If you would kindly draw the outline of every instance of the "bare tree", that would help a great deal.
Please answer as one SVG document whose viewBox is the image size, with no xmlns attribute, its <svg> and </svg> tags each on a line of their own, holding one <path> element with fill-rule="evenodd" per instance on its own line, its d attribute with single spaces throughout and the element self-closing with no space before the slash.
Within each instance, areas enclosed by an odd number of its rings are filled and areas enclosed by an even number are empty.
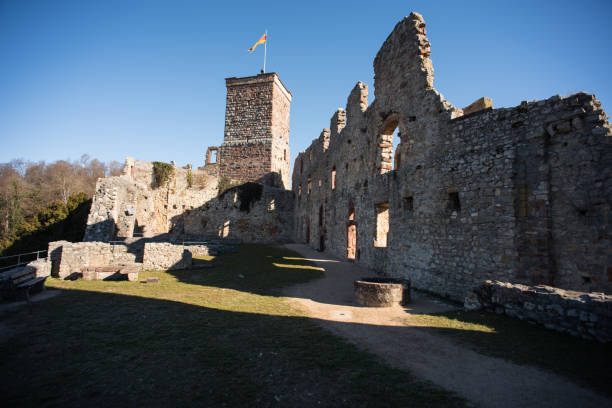
<svg viewBox="0 0 612 408">
<path fill-rule="evenodd" d="M 43 161 L 37 162 L 28 162 L 22 159 L 13 160 L 8 163 L 0 164 L 0 251 L 11 241 L 16 238 L 20 233 L 38 227 L 36 215 L 58 199 L 66 206 L 71 196 L 78 193 L 84 193 L 86 197 L 91 197 L 94 191 L 97 180 L 108 175 L 121 175 L 122 164 L 115 161 L 106 164 L 85 154 L 76 161 L 62 160 L 47 164 Z"/>
</svg>

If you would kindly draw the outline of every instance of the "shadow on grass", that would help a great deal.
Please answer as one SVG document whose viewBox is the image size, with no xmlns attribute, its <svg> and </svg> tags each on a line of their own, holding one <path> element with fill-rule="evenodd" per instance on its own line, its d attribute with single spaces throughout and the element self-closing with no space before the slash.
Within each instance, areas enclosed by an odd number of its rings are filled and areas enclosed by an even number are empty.
<svg viewBox="0 0 612 408">
<path fill-rule="evenodd" d="M 409 304 L 408 308 L 417 327 L 403 327 L 385 328 L 391 336 L 400 335 L 407 330 L 420 330 L 445 337 L 485 355 L 505 359 L 521 365 L 530 365 L 562 375 L 587 388 L 612 396 L 612 371 L 608 370 L 612 362 L 612 345 L 583 340 L 505 316 L 484 312 L 451 311 L 442 313 L 414 314 L 426 309 L 422 304 L 411 310 Z M 291 253 L 288 249 L 257 245 L 244 245 L 239 248 L 239 253 L 231 256 L 223 255 L 212 261 L 217 265 L 212 269 L 177 271 L 168 271 L 180 281 L 265 295 L 278 295 L 280 288 L 323 276 L 323 271 L 297 253 Z M 319 293 L 309 293 L 309 298 L 320 303 L 329 303 L 329 296 Z M 327 323 L 343 325 L 348 323 Z"/>
<path fill-rule="evenodd" d="M 318 267 L 298 254 L 284 248 L 253 244 L 238 245 L 238 253 L 218 255 L 214 260 L 206 260 L 198 259 L 197 263 L 205 265 L 199 269 L 197 264 L 190 270 L 168 270 L 168 273 L 176 277 L 179 281 L 192 284 L 237 290 L 264 295 L 278 295 L 280 288 L 322 277 L 324 272 L 323 268 Z"/>
<path fill-rule="evenodd" d="M 222 310 L 204 306 L 208 303 L 223 302 L 223 298 L 215 299 L 217 289 L 193 288 L 185 297 L 186 302 L 201 302 L 196 304 L 157 298 L 156 286 L 130 282 L 71 282 L 52 280 L 52 284 L 64 293 L 34 305 L 31 316 L 25 309 L 1 316 L 2 331 L 0 373 L 0 393 L 5 406 L 235 406 L 285 406 L 300 407 L 323 406 L 369 407 L 404 406 L 463 406 L 462 400 L 425 382 L 419 381 L 406 372 L 381 364 L 372 356 L 332 335 L 308 319 L 294 315 L 289 307 L 274 297 L 263 297 L 280 316 Z M 84 290 L 95 285 L 96 291 Z"/>
<path fill-rule="evenodd" d="M 407 372 L 391 368 L 373 356 L 329 333 L 310 319 L 303 317 L 276 296 L 280 288 L 322 276 L 322 271 L 310 268 L 311 263 L 283 248 L 250 245 L 241 247 L 238 254 L 216 258 L 212 269 L 142 273 L 142 277 L 157 276 L 160 283 L 50 280 L 50 285 L 64 292 L 60 296 L 35 304 L 31 316 L 24 307 L 16 313 L 0 315 L 1 335 L 0 394 L 8 406 L 109 406 L 176 406 L 193 405 L 216 406 L 348 406 L 352 407 L 401 406 L 463 406 L 463 401 L 429 383 L 418 381 Z M 418 316 L 436 319 L 438 328 L 390 327 L 368 326 L 376 329 L 379 335 L 400 336 L 411 331 L 427 331 L 447 336 L 487 354 L 486 345 L 497 350 L 489 351 L 507 359 L 508 351 L 521 344 L 504 333 L 506 322 L 469 321 L 465 315 L 455 315 L 460 323 L 449 323 L 454 314 Z M 341 322 L 332 322 L 350 333 L 360 331 L 364 325 Z M 578 341 L 573 347 L 589 347 L 591 343 Z M 582 364 L 588 368 L 592 362 L 583 360 Z M 406 353 L 415 352 L 408 344 Z M 542 365 L 551 363 L 547 356 Z M 601 385 L 606 377 L 596 380 Z"/>
<path fill-rule="evenodd" d="M 422 330 L 449 338 L 482 354 L 508 360 L 523 365 L 531 365 L 551 371 L 571 379 L 584 387 L 592 389 L 612 397 L 612 372 L 609 368 L 612 364 L 612 343 L 606 344 L 585 340 L 566 334 L 546 329 L 540 326 L 506 316 L 484 311 L 450 311 L 448 312 L 413 316 L 414 321 L 423 326 Z"/>
</svg>

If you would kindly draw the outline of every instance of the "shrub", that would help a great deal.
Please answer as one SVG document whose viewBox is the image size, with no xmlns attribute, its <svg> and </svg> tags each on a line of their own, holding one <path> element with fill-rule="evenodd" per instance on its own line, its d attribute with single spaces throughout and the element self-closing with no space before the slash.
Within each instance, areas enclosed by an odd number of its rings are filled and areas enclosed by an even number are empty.
<svg viewBox="0 0 612 408">
<path fill-rule="evenodd" d="M 220 177 L 218 183 L 218 196 L 222 196 L 225 192 L 234 187 L 238 185 L 237 183 L 233 183 L 231 180 L 226 177 Z"/>
<path fill-rule="evenodd" d="M 186 178 L 187 184 L 189 188 L 192 188 L 193 184 L 193 174 L 191 169 L 188 169 L 186 174 Z"/>
<path fill-rule="evenodd" d="M 174 174 L 174 166 L 168 163 L 162 162 L 153 162 L 154 182 L 154 187 L 157 188 L 166 185 Z"/>
</svg>

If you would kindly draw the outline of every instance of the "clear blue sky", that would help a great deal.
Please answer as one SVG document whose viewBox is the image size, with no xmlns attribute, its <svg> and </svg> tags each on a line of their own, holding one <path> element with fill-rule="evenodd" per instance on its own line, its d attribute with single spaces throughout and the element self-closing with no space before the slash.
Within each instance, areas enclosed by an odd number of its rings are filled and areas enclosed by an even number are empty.
<svg viewBox="0 0 612 408">
<path fill-rule="evenodd" d="M 207 145 L 220 145 L 223 137 L 226 77 L 256 75 L 262 67 L 263 47 L 250 54 L 245 51 L 268 29 L 269 35 L 267 72 L 275 71 L 294 96 L 291 111 L 291 161 L 329 124 L 329 118 L 338 107 L 344 107 L 350 90 L 359 79 L 370 85 L 370 103 L 373 98 L 373 58 L 397 22 L 414 10 L 420 12 L 426 20 L 435 72 L 435 86 L 454 105 L 462 108 L 481 96 L 491 96 L 495 107 L 515 106 L 523 101 L 583 91 L 596 94 L 608 111 L 612 112 L 612 1 L 464 1 L 328 1 L 322 2 L 258 1 L 192 1 L 80 0 L 72 1 L 0 0 L 0 163 L 16 158 L 39 160 L 78 159 L 83 152 L 105 161 L 122 160 L 126 157 L 202 165 Z"/>
</svg>

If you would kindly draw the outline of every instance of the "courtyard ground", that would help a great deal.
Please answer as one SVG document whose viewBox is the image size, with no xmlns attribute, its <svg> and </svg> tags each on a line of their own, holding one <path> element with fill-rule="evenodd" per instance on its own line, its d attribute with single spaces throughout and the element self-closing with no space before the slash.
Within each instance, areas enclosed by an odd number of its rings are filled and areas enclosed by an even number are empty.
<svg viewBox="0 0 612 408">
<path fill-rule="evenodd" d="M 368 407 L 375 406 L 610 406 L 610 347 L 573 338 L 496 315 L 463 312 L 442 301 L 418 295 L 411 307 L 375 309 L 358 307 L 352 301 L 352 281 L 369 272 L 301 246 L 281 248 L 245 244 L 238 253 L 203 259 L 200 263 L 212 263 L 215 267 L 181 271 L 146 271 L 139 278 L 158 277 L 160 283 L 48 280 L 46 299 L 32 304 L 31 310 L 25 305 L 0 305 L 0 393 L 4 406 L 290 406 L 294 407 L 333 406 Z"/>
<path fill-rule="evenodd" d="M 48 290 L 62 293 L 32 304 L 31 315 L 27 306 L 0 308 L 0 399 L 5 407 L 42 406 L 217 406 L 238 407 L 257 406 L 326 407 L 465 406 L 462 399 L 403 370 L 394 368 L 321 327 L 285 302 L 278 292 L 281 288 L 323 276 L 322 270 L 287 249 L 250 245 L 240 247 L 239 253 L 204 260 L 215 264 L 214 268 L 183 271 L 149 271 L 141 274 L 140 280 L 158 276 L 159 283 L 95 281 L 48 279 Z"/>
<path fill-rule="evenodd" d="M 404 369 L 455 392 L 471 402 L 484 407 L 549 407 L 612 406 L 612 375 L 610 368 L 612 361 L 612 346 L 579 339 L 511 318 L 484 312 L 463 312 L 460 306 L 414 291 L 412 303 L 405 307 L 377 308 L 362 307 L 355 302 L 353 294 L 353 282 L 364 277 L 373 276 L 371 272 L 352 263 L 339 260 L 303 245 L 293 244 L 286 246 L 325 269 L 324 277 L 287 288 L 284 292 L 290 303 L 334 333 L 377 355 L 393 367 Z"/>
</svg>

